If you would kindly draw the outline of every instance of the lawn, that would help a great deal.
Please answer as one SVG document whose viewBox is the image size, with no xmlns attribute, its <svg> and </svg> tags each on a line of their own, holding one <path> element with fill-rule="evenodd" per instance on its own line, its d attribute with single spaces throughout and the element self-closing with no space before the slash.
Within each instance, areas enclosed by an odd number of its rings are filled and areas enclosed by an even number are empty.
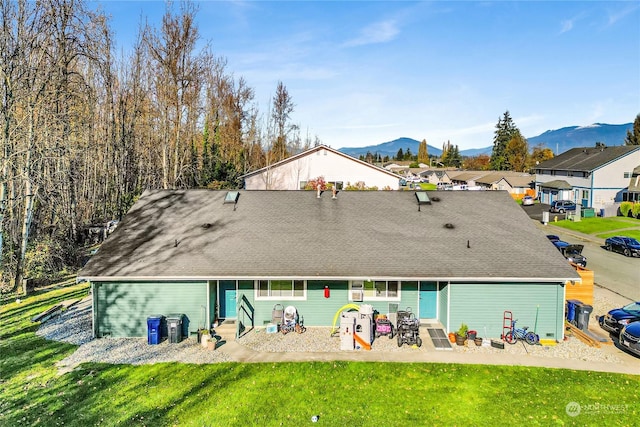
<svg viewBox="0 0 640 427">
<path fill-rule="evenodd" d="M 580 232 L 587 234 L 598 235 L 598 237 L 606 237 L 599 234 L 606 233 L 609 235 L 625 235 L 629 231 L 636 231 L 634 230 L 627 230 L 616 233 L 613 231 L 627 228 L 640 227 L 640 221 L 632 218 L 617 217 L 603 218 L 596 217 L 592 218 L 582 218 L 581 221 L 576 222 L 568 220 L 562 220 L 555 222 L 551 222 L 552 225 Z"/>
<path fill-rule="evenodd" d="M 138 366 L 98 364 L 85 364 L 70 373 L 58 376 L 55 363 L 74 351 L 74 346 L 44 340 L 35 336 L 36 325 L 29 322 L 32 316 L 60 301 L 86 295 L 86 286 L 76 285 L 25 298 L 20 304 L 14 302 L 0 306 L 0 384 L 0 425 L 67 426 L 117 425 L 128 426 L 290 426 L 312 425 L 311 416 L 319 415 L 318 425 L 328 426 L 469 425 L 511 424 L 520 425 L 631 425 L 640 415 L 636 392 L 640 389 L 640 376 L 513 366 L 399 363 L 332 362 L 243 364 L 233 363 L 198 365 L 171 363 Z M 580 404 L 581 413 L 568 415 L 567 407 L 573 402 Z"/>
</svg>

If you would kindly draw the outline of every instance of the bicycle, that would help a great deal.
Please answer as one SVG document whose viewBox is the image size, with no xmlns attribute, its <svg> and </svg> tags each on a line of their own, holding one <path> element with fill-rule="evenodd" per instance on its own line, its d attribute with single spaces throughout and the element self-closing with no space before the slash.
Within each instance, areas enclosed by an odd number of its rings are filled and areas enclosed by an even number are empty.
<svg viewBox="0 0 640 427">
<path fill-rule="evenodd" d="M 538 344 L 540 340 L 538 335 L 533 332 L 528 331 L 528 326 L 521 328 L 517 328 L 516 325 L 517 319 L 511 321 L 511 327 L 510 331 L 503 335 L 502 339 L 509 344 L 515 344 L 518 339 L 524 340 L 526 342 L 530 345 Z"/>
</svg>

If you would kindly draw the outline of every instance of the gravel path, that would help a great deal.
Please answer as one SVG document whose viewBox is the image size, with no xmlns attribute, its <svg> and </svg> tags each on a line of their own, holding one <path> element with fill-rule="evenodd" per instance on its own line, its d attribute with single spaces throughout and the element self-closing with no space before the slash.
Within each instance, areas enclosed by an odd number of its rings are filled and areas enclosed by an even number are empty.
<svg viewBox="0 0 640 427">
<path fill-rule="evenodd" d="M 117 364 L 149 364 L 163 362 L 177 362 L 198 364 L 226 362 L 235 360 L 225 352 L 223 346 L 213 351 L 204 348 L 196 343 L 194 339 L 186 339 L 178 344 L 170 344 L 166 341 L 158 345 L 149 346 L 145 338 L 110 338 L 92 339 L 91 334 L 91 304 L 88 298 L 64 311 L 61 315 L 42 324 L 36 334 L 46 339 L 66 342 L 80 346 L 74 353 L 58 363 L 61 373 L 65 372 L 84 362 L 97 362 Z M 249 331 L 236 342 L 257 352 L 341 352 L 339 334 L 331 336 L 329 327 L 308 327 L 306 333 L 268 334 L 264 328 Z M 453 352 L 474 353 L 497 353 L 526 354 L 538 357 L 545 357 L 614 363 L 623 363 L 612 346 L 597 348 L 590 347 L 576 338 L 571 338 L 554 346 L 531 346 L 519 342 L 514 345 L 505 344 L 504 350 L 472 344 L 464 346 L 453 345 Z M 397 347 L 397 340 L 383 336 L 375 340 L 371 352 L 395 353 L 400 352 L 427 352 L 436 351 L 425 328 L 421 327 L 420 335 L 423 341 L 422 347 L 405 345 Z M 592 325 L 597 325 L 594 317 L 619 305 L 605 298 L 599 298 L 594 304 L 593 316 L 590 320 Z"/>
</svg>

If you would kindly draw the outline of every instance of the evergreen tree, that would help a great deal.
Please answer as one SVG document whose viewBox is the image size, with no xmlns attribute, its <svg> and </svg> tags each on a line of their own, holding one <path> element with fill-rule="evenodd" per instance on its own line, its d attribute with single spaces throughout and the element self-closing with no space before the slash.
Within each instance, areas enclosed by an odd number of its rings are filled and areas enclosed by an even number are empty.
<svg viewBox="0 0 640 427">
<path fill-rule="evenodd" d="M 507 145 L 512 139 L 520 133 L 519 129 L 515 125 L 510 115 L 508 109 L 504 114 L 502 118 L 499 118 L 494 135 L 494 144 L 492 152 L 490 165 L 492 170 L 509 170 L 510 166 L 505 153 Z"/>
<path fill-rule="evenodd" d="M 640 114 L 638 114 L 635 119 L 633 125 L 633 132 L 628 130 L 625 140 L 625 145 L 640 145 Z"/>
<path fill-rule="evenodd" d="M 404 159 L 404 153 L 401 147 L 398 151 L 394 160 L 398 160 L 400 161 Z"/>
<path fill-rule="evenodd" d="M 412 160 L 413 155 L 412 154 L 410 148 L 407 148 L 407 151 L 405 152 L 403 160 Z"/>
<path fill-rule="evenodd" d="M 462 163 L 462 158 L 459 150 L 458 145 L 454 145 L 451 149 L 449 153 L 449 166 L 460 167 Z"/>
</svg>

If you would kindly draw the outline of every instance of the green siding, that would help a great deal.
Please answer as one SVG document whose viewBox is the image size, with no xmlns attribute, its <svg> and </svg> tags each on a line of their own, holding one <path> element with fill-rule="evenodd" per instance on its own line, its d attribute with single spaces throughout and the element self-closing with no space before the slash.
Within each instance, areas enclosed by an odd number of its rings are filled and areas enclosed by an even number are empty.
<svg viewBox="0 0 640 427">
<path fill-rule="evenodd" d="M 334 315 L 345 305 L 352 303 L 349 299 L 349 290 L 348 281 L 316 281 L 308 280 L 307 285 L 307 297 L 305 301 L 295 300 L 255 300 L 253 287 L 246 286 L 238 292 L 239 298 L 246 297 L 253 307 L 255 326 L 261 326 L 271 321 L 272 311 L 276 304 L 280 304 L 284 307 L 291 305 L 295 307 L 307 326 L 332 326 Z M 409 307 L 417 313 L 418 295 L 418 284 L 415 282 L 410 284 L 403 284 L 401 292 L 401 301 L 396 302 L 400 311 Z M 376 312 L 387 313 L 389 308 L 389 301 L 368 301 L 354 303 L 355 305 L 370 304 Z M 240 319 L 246 326 L 250 325 L 250 319 L 239 314 Z M 330 298 L 324 298 L 324 286 L 329 286 Z"/>
<path fill-rule="evenodd" d="M 485 337 L 485 327 L 488 338 L 499 338 L 502 333 L 504 311 L 511 311 L 519 327 L 528 326 L 533 331 L 536 326 L 536 312 L 538 308 L 537 332 L 541 339 L 552 339 L 561 340 L 563 336 L 563 325 L 562 320 L 564 315 L 563 290 L 561 284 L 523 284 L 519 283 L 509 284 L 449 284 L 451 301 L 449 317 L 450 321 L 448 332 L 457 330 L 461 323 L 466 323 L 470 329 L 476 330 L 481 337 Z"/>
<path fill-rule="evenodd" d="M 161 314 L 166 316 L 170 314 L 179 313 L 185 314 L 184 331 L 189 332 L 197 331 L 199 324 L 206 321 L 207 287 L 207 282 L 199 282 L 135 283 L 109 282 L 105 283 L 95 283 L 95 290 L 94 301 L 96 309 L 97 329 L 95 333 L 99 336 L 109 335 L 115 337 L 147 337 L 147 316 Z"/>
<path fill-rule="evenodd" d="M 439 303 L 438 312 L 438 319 L 443 326 L 444 326 L 445 330 L 449 331 L 448 324 L 448 297 L 449 287 L 447 283 L 441 282 L 439 283 L 438 298 L 438 305 Z"/>
</svg>

